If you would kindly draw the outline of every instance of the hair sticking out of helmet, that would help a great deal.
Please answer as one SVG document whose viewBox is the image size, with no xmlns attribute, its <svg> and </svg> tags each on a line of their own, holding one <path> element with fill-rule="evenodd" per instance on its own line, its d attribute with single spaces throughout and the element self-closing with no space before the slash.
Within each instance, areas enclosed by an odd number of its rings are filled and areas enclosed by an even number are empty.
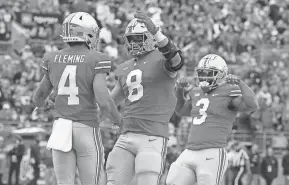
<svg viewBox="0 0 289 185">
<path fill-rule="evenodd" d="M 133 56 L 136 56 L 144 54 L 156 49 L 156 41 L 154 37 L 148 30 L 145 25 L 146 24 L 140 23 L 135 17 L 128 25 L 124 34 L 125 46 L 129 54 Z"/>
<path fill-rule="evenodd" d="M 74 42 L 72 43 L 78 42 L 82 42 L 86 43 L 89 48 L 92 49 L 98 49 L 99 39 L 99 27 L 96 21 L 90 14 L 83 12 L 77 12 L 69 15 L 64 21 L 62 25 L 62 37 L 63 41 L 68 43 Z"/>
<path fill-rule="evenodd" d="M 206 92 L 208 92 L 216 88 L 221 85 L 225 82 L 225 78 L 227 74 L 228 68 L 226 63 L 224 59 L 221 57 L 217 55 L 213 54 L 209 54 L 209 55 L 204 56 L 199 62 L 197 69 L 197 73 L 199 82 L 199 86 Z"/>
</svg>

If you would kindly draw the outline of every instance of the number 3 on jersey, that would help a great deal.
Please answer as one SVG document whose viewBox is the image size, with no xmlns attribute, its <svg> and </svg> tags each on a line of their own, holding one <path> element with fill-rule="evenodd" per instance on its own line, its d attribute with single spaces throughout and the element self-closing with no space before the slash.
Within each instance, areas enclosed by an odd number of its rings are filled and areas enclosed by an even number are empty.
<svg viewBox="0 0 289 185">
<path fill-rule="evenodd" d="M 129 92 L 128 99 L 132 102 L 139 100 L 143 95 L 143 87 L 141 83 L 142 81 L 142 71 L 139 69 L 138 69 L 131 71 L 127 76 L 126 83 Z"/>
<path fill-rule="evenodd" d="M 79 103 L 78 91 L 78 87 L 76 85 L 76 72 L 77 66 L 75 65 L 67 65 L 64 70 L 60 79 L 58 86 L 58 95 L 69 95 L 68 100 L 68 105 L 78 105 Z M 68 79 L 69 86 L 65 86 L 67 79 Z"/>
<path fill-rule="evenodd" d="M 199 125 L 205 122 L 206 118 L 207 118 L 207 114 L 206 112 L 209 106 L 209 102 L 210 103 L 208 98 L 201 98 L 196 104 L 197 107 L 201 106 L 203 107 L 199 109 L 199 115 L 201 116 L 200 118 L 196 117 L 193 120 L 193 124 L 195 125 Z"/>
</svg>

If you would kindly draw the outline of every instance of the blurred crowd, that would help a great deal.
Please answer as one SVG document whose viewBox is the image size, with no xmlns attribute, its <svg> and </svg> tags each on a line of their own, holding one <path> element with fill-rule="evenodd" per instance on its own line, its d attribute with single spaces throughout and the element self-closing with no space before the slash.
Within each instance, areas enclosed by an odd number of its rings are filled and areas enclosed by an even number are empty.
<svg viewBox="0 0 289 185">
<path fill-rule="evenodd" d="M 11 30 L 6 20 L 13 20 L 24 27 L 26 40 L 22 48 L 13 47 L 12 54 L 2 56 L 1 75 L 0 103 L 1 101 L 0 119 L 19 121 L 19 127 L 24 127 L 32 121 L 50 121 L 52 116 L 33 113 L 34 108 L 31 100 L 31 96 L 42 75 L 39 63 L 44 53 L 65 47 L 61 42 L 61 22 L 65 16 L 74 11 L 83 11 L 91 13 L 98 21 L 101 26 L 101 50 L 112 57 L 116 65 L 122 62 L 128 58 L 123 46 L 123 36 L 126 25 L 133 17 L 133 13 L 137 10 L 147 12 L 157 24 L 161 26 L 163 32 L 175 41 L 182 50 L 185 57 L 186 65 L 179 77 L 192 77 L 192 84 L 195 78 L 194 68 L 199 59 L 207 53 L 218 53 L 228 61 L 230 72 L 240 75 L 255 91 L 259 99 L 260 108 L 252 114 L 240 114 L 235 124 L 235 129 L 251 131 L 265 130 L 272 131 L 289 130 L 288 115 L 289 108 L 288 99 L 289 86 L 287 61 L 289 57 L 287 50 L 289 39 L 289 32 L 287 28 L 289 24 L 289 0 L 245 0 L 238 3 L 231 0 L 176 0 L 168 1 L 162 0 L 128 1 L 110 0 L 106 1 L 63 0 L 12 0 L 2 2 L 0 13 L 0 26 L 4 24 L 4 29 Z M 32 15 L 57 17 L 58 22 L 54 24 L 33 24 L 27 27 L 27 12 Z M 116 79 L 113 72 L 108 76 L 108 86 L 112 89 Z M 18 45 L 14 39 L 13 45 Z"/>
</svg>

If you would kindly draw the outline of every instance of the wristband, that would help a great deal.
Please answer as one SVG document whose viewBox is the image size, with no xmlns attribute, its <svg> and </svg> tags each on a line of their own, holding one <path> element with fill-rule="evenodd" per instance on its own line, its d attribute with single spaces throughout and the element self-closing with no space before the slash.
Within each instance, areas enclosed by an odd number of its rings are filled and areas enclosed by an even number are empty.
<svg viewBox="0 0 289 185">
<path fill-rule="evenodd" d="M 157 32 L 154 36 L 156 40 L 158 43 L 161 42 L 167 38 L 165 35 L 163 35 L 161 31 L 157 31 Z"/>
</svg>

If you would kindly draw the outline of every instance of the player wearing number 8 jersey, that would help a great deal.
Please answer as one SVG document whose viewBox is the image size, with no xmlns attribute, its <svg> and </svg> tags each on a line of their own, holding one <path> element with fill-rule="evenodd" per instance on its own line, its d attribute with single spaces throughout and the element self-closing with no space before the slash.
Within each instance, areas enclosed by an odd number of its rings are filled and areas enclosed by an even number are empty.
<svg viewBox="0 0 289 185">
<path fill-rule="evenodd" d="M 48 53 L 45 55 L 41 66 L 45 73 L 43 78 L 34 95 L 34 101 L 38 107 L 47 107 L 47 101 L 45 100 L 53 88 L 56 94 L 54 109 L 54 115 L 55 119 L 52 133 L 49 139 L 47 147 L 52 149 L 53 161 L 55 171 L 58 184 L 63 185 L 74 185 L 75 173 L 77 167 L 82 185 L 97 185 L 106 183 L 106 176 L 104 172 L 104 154 L 99 127 L 98 108 L 105 114 L 115 123 L 120 123 L 122 118 L 118 112 L 113 100 L 109 95 L 106 85 L 106 73 L 110 71 L 111 67 L 111 62 L 108 56 L 97 51 L 99 28 L 94 18 L 88 14 L 83 12 L 78 12 L 69 15 L 63 22 L 63 40 L 68 43 L 70 47 L 59 51 Z"/>
<path fill-rule="evenodd" d="M 197 71 L 199 82 L 199 87 L 192 89 L 186 80 L 182 80 L 178 85 L 177 92 L 178 100 L 176 108 L 176 112 L 181 115 L 189 115 L 193 117 L 186 149 L 171 166 L 166 181 L 168 185 L 187 185 L 194 184 L 197 179 L 198 185 L 220 185 L 222 178 L 227 166 L 227 161 L 225 148 L 227 144 L 227 141 L 232 129 L 232 125 L 238 111 L 254 111 L 257 107 L 257 101 L 254 92 L 241 80 L 237 77 L 232 75 L 227 75 L 227 66 L 225 61 L 218 55 L 211 54 L 202 58 L 198 64 Z M 185 102 L 184 93 L 189 93 L 190 98 Z"/>
<path fill-rule="evenodd" d="M 106 167 L 108 179 L 108 185 L 121 185 L 130 184 L 134 176 L 138 185 L 157 185 L 162 175 L 165 163 L 166 151 L 166 146 L 168 134 L 168 122 L 174 111 L 176 103 L 176 98 L 174 90 L 177 71 L 183 66 L 183 62 L 181 54 L 178 48 L 165 36 L 161 33 L 147 16 L 142 13 L 136 13 L 135 18 L 128 24 L 125 34 L 125 38 L 126 46 L 129 52 L 134 58 L 121 64 L 116 70 L 115 74 L 118 76 L 118 82 L 112 92 L 112 95 L 117 105 L 125 99 L 125 104 L 123 116 L 123 125 L 121 129 L 121 134 L 108 158 Z"/>
</svg>

